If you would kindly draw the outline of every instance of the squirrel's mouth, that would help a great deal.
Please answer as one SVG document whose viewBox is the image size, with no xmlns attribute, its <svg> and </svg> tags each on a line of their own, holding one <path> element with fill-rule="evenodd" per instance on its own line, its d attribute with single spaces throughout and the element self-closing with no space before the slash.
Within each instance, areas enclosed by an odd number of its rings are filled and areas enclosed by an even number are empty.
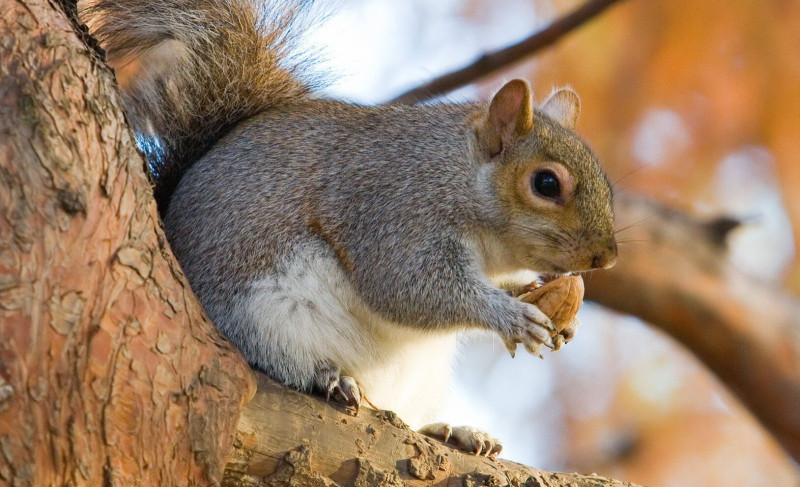
<svg viewBox="0 0 800 487">
<path fill-rule="evenodd" d="M 565 270 L 561 273 L 560 269 L 556 272 L 539 273 L 539 281 L 541 281 L 541 284 L 545 284 L 555 280 L 561 277 L 574 274 Z M 552 267 L 558 267 L 557 265 Z"/>
<path fill-rule="evenodd" d="M 554 273 L 543 273 L 539 275 L 539 279 L 543 284 L 546 283 L 553 281 L 559 277 L 559 275 Z"/>
</svg>

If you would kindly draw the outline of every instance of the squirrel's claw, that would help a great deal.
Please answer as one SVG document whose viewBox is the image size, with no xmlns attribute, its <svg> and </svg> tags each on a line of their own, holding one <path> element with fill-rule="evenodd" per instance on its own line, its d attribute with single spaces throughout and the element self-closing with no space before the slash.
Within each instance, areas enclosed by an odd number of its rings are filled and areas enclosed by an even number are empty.
<svg viewBox="0 0 800 487">
<path fill-rule="evenodd" d="M 452 427 L 446 423 L 435 423 L 426 426 L 420 429 L 419 433 L 439 439 L 446 443 L 451 439 L 454 446 L 463 451 L 478 455 L 496 457 L 502 450 L 502 445 L 498 440 L 479 430 L 468 426 L 462 426 Z"/>
<path fill-rule="evenodd" d="M 527 332 L 529 340 L 522 341 L 527 345 L 529 343 L 537 345 L 542 344 L 550 348 L 554 348 L 554 343 L 551 336 L 547 331 L 540 327 L 532 327 L 527 330 Z"/>
<path fill-rule="evenodd" d="M 556 329 L 550 318 L 545 315 L 537 306 L 527 303 L 519 303 L 523 305 L 523 311 L 524 321 L 518 324 L 509 332 L 499 332 L 505 346 L 513 358 L 515 354 L 518 343 L 522 343 L 526 350 L 533 355 L 543 358 L 541 351 L 541 345 L 547 346 L 548 348 L 557 349 L 564 343 L 564 338 L 559 336 L 555 341 L 552 335 L 555 335 Z"/>
<path fill-rule="evenodd" d="M 317 384 L 325 393 L 327 402 L 332 398 L 347 407 L 354 409 L 355 415 L 358 416 L 363 395 L 355 380 L 351 377 L 347 376 L 339 375 L 339 369 L 335 367 L 325 367 L 318 372 Z"/>
<path fill-rule="evenodd" d="M 331 396 L 334 392 L 335 392 L 338 387 L 338 377 L 334 377 L 329 384 L 326 391 L 326 401 L 330 402 Z"/>
<path fill-rule="evenodd" d="M 537 356 L 542 359 L 543 359 L 543 355 L 540 348 L 540 344 L 538 343 L 526 342 L 524 345 L 527 351 L 532 355 Z"/>
<path fill-rule="evenodd" d="M 517 342 L 513 338 L 509 336 L 502 336 L 503 343 L 509 352 L 513 360 L 515 356 L 517 346 Z"/>
<path fill-rule="evenodd" d="M 536 306 L 528 303 L 522 312 L 527 320 L 551 332 L 558 330 L 552 322 L 550 318 Z"/>
<path fill-rule="evenodd" d="M 355 416 L 358 416 L 359 411 L 362 398 L 362 394 L 356 382 L 352 377 L 344 376 L 340 376 L 338 385 L 335 391 L 338 399 L 348 407 L 352 407 L 355 411 Z"/>
<path fill-rule="evenodd" d="M 447 423 L 440 422 L 442 423 L 435 423 L 429 424 L 421 428 L 418 432 L 427 436 L 439 439 L 446 444 L 450 438 L 452 433 L 452 427 Z"/>
</svg>

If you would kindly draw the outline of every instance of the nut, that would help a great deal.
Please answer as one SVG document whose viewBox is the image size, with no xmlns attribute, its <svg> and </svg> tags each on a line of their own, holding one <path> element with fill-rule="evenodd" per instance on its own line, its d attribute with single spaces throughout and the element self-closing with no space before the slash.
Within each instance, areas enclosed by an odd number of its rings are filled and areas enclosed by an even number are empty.
<svg viewBox="0 0 800 487">
<path fill-rule="evenodd" d="M 519 296 L 522 301 L 535 305 L 550 318 L 557 329 L 553 336 L 564 330 L 575 318 L 584 298 L 584 284 L 581 275 L 563 276 Z"/>
</svg>

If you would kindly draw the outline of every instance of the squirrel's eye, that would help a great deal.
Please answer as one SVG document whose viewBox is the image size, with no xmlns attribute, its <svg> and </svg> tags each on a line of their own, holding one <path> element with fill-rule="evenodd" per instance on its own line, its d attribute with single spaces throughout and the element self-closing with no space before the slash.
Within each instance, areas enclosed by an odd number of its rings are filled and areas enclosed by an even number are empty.
<svg viewBox="0 0 800 487">
<path fill-rule="evenodd" d="M 532 188 L 534 193 L 549 199 L 555 199 L 559 197 L 561 193 L 561 186 L 559 181 L 555 174 L 548 170 L 543 170 L 535 173 L 532 179 Z"/>
</svg>

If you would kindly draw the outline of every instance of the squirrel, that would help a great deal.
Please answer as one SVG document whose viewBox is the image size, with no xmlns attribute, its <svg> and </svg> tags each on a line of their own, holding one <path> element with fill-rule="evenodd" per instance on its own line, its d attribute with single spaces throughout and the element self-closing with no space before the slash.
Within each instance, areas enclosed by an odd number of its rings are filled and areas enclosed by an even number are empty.
<svg viewBox="0 0 800 487">
<path fill-rule="evenodd" d="M 364 106 L 320 98 L 307 80 L 302 64 L 290 66 L 290 50 L 303 2 L 264 5 L 258 0 L 81 0 L 79 14 L 105 50 L 119 82 L 124 108 L 137 136 L 157 140 L 160 148 L 149 160 L 155 176 L 155 192 L 168 242 L 209 317 L 254 367 L 286 385 L 305 391 L 319 391 L 357 409 L 363 399 L 399 414 L 410 425 L 432 435 L 452 436 L 468 450 L 496 455 L 501 443 L 474 429 L 430 422 L 446 396 L 458 331 L 482 328 L 538 354 L 540 344 L 552 347 L 552 322 L 535 306 L 512 298 L 507 278 L 522 270 L 559 275 L 611 267 L 616 259 L 611 187 L 595 155 L 574 130 L 580 110 L 579 97 L 569 88 L 557 90 L 541 106 L 534 106 L 530 84 L 518 78 L 505 83 L 488 103 Z"/>
</svg>

